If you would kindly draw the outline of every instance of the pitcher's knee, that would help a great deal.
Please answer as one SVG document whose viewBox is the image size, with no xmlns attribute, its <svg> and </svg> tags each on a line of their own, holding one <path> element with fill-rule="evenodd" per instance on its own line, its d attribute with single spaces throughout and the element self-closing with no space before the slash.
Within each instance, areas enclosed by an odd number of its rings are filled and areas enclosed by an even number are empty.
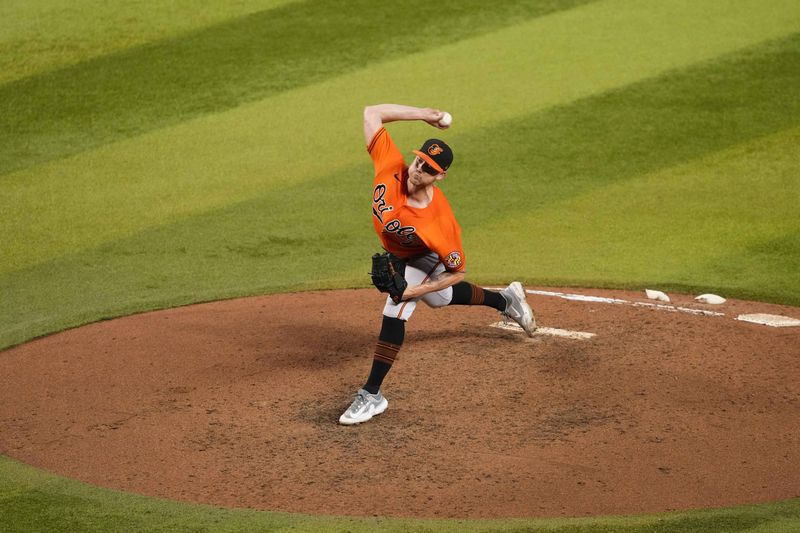
<svg viewBox="0 0 800 533">
<path fill-rule="evenodd" d="M 450 302 L 452 298 L 452 288 L 448 288 L 443 290 L 428 294 L 422 297 L 423 302 L 426 303 L 429 307 L 436 308 L 447 306 Z"/>
</svg>

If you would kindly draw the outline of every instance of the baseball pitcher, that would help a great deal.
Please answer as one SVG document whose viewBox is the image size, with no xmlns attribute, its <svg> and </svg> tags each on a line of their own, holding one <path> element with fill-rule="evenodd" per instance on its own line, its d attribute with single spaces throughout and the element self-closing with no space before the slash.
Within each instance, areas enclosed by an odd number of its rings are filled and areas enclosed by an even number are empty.
<svg viewBox="0 0 800 533">
<path fill-rule="evenodd" d="M 340 418 L 340 424 L 350 425 L 367 421 L 386 410 L 388 403 L 380 388 L 404 341 L 405 326 L 420 301 L 435 308 L 451 305 L 483 305 L 493 308 L 519 324 L 530 337 L 537 326 L 520 282 L 514 282 L 500 292 L 489 291 L 465 281 L 466 259 L 461 240 L 461 231 L 447 200 L 436 184 L 445 178 L 453 160 L 453 151 L 444 141 L 434 138 L 426 140 L 419 150 L 413 151 L 414 158 L 410 166 L 406 165 L 402 154 L 383 125 L 397 121 L 421 120 L 440 129 L 449 128 L 450 116 L 440 110 L 391 104 L 367 106 L 364 111 L 364 135 L 375 173 L 372 190 L 372 223 L 385 251 L 372 257 L 372 281 L 378 289 L 388 294 L 383 311 L 383 321 L 367 382 L 357 393 L 353 402 Z"/>
</svg>

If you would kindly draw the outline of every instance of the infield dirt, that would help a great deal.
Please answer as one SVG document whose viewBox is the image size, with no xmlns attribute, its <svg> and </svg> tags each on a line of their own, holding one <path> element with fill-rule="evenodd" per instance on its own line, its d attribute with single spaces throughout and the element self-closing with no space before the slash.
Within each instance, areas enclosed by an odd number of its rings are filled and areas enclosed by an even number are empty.
<svg viewBox="0 0 800 533">
<path fill-rule="evenodd" d="M 697 316 L 648 308 L 528 296 L 540 325 L 596 333 L 597 337 L 584 341 L 543 336 L 532 339 L 488 326 L 498 315 L 488 308 L 418 308 L 408 325 L 405 344 L 383 387 L 390 409 L 366 425 L 342 427 L 336 421 L 368 374 L 383 302 L 373 289 L 278 295 L 210 303 L 138 315 L 89 325 L 33 341 L 1 353 L 0 453 L 44 469 L 101 486 L 172 499 L 217 505 L 321 514 L 474 518 L 622 514 L 724 506 L 778 500 L 800 496 L 800 328 L 774 328 L 732 320 L 740 313 L 762 312 L 800 317 L 798 308 L 730 300 L 720 307 L 695 304 L 689 296 L 671 296 L 678 305 L 727 313 L 725 317 Z M 573 292 L 644 301 L 643 293 L 569 289 Z"/>
</svg>

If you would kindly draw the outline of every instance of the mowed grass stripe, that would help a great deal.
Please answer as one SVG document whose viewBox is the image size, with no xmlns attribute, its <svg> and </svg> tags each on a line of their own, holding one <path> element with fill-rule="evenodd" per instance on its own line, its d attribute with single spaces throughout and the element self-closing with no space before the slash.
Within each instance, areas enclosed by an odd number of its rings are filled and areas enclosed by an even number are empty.
<svg viewBox="0 0 800 533">
<path fill-rule="evenodd" d="M 133 236 L 0 276 L 0 291 L 4 296 L 4 304 L 0 309 L 0 349 L 53 330 L 145 310 L 246 295 L 339 287 L 366 286 L 369 269 L 365 262 L 379 246 L 370 224 L 370 163 L 366 163 L 284 188 L 278 192 L 137 233 Z"/>
<path fill-rule="evenodd" d="M 702 157 L 800 124 L 800 100 L 795 89 L 800 85 L 800 37 L 799 33 L 599 95 L 504 122 L 496 126 L 460 135 L 453 141 L 462 157 L 451 173 L 458 181 L 453 192 L 455 203 L 463 209 L 477 212 L 488 196 L 502 196 L 504 209 L 490 212 L 490 219 L 502 224 L 520 213 L 530 212 L 614 182 L 620 182 Z M 482 218 L 475 227 L 485 226 L 487 220 Z M 486 153 L 504 155 L 500 157 L 484 157 Z"/>
<path fill-rule="evenodd" d="M 478 131 L 452 137 L 459 159 L 443 186 L 463 226 L 471 280 L 492 284 L 517 277 L 531 283 L 547 282 L 631 286 L 648 281 L 686 286 L 723 285 L 718 272 L 708 268 L 709 253 L 673 255 L 682 238 L 692 249 L 713 250 L 735 233 L 748 234 L 751 220 L 791 214 L 795 204 L 790 193 L 766 195 L 776 183 L 790 186 L 778 172 L 796 168 L 791 159 L 774 158 L 777 169 L 769 180 L 753 173 L 769 157 L 758 159 L 737 177 L 741 194 L 763 194 L 772 200 L 766 204 L 742 200 L 719 204 L 705 216 L 706 230 L 696 234 L 688 224 L 668 223 L 687 215 L 683 197 L 710 198 L 707 188 L 692 189 L 692 180 L 663 180 L 658 216 L 675 230 L 661 246 L 647 244 L 648 233 L 636 233 L 655 227 L 650 211 L 619 208 L 634 205 L 637 197 L 625 198 L 626 183 L 698 161 L 708 170 L 707 187 L 725 191 L 728 164 L 713 155 L 740 145 L 764 151 L 757 139 L 800 125 L 800 103 L 791 97 L 800 75 L 786 65 L 800 64 L 800 39 L 797 35 L 608 93 Z M 315 288 L 368 286 L 366 258 L 379 247 L 369 222 L 371 166 L 365 153 L 358 151 L 361 162 L 309 180 L 286 185 L 252 199 L 187 218 L 0 277 L 8 305 L 0 314 L 0 345 L 16 343 L 49 330 L 141 310 L 240 295 Z M 785 258 L 774 257 L 769 285 L 748 277 L 743 283 L 724 283 L 738 294 L 759 294 L 766 299 L 791 301 L 791 290 L 800 294 L 800 283 L 787 266 L 794 260 L 790 248 Z M 780 236 L 785 224 L 773 231 L 761 232 L 746 240 L 747 247 Z M 778 147 L 792 148 L 791 136 Z M 500 152 L 504 157 L 485 157 Z"/>
<path fill-rule="evenodd" d="M 22 268 L 202 212 L 273 193 L 288 184 L 346 170 L 364 160 L 360 118 L 363 104 L 388 100 L 446 107 L 456 115 L 456 124 L 447 137 L 456 140 L 461 135 L 608 90 L 790 32 L 800 26 L 793 17 L 800 5 L 793 2 L 774 2 L 773 10 L 763 11 L 757 2 L 737 2 L 734 6 L 698 5 L 680 0 L 663 2 L 656 12 L 640 3 L 621 0 L 590 4 L 403 58 L 277 95 L 226 112 L 211 115 L 7 176 L 1 189 L 0 240 L 10 252 L 0 269 L 6 272 Z M 409 148 L 433 131 L 426 125 L 408 124 L 391 129 L 401 146 Z M 469 157 L 492 159 L 485 151 L 462 148 L 458 160 L 466 164 Z M 671 47 L 675 34 L 683 35 L 680 46 Z M 413 78 L 438 81 L 425 84 L 411 83 Z M 440 75 L 443 64 L 448 66 L 448 76 Z M 521 137 L 513 141 L 528 143 L 529 139 Z"/>
<path fill-rule="evenodd" d="M 532 277 L 539 283 L 556 285 L 605 286 L 721 294 L 725 296 L 800 305 L 800 215 L 796 206 L 800 205 L 800 149 L 800 127 L 757 139 L 691 161 L 687 163 L 587 190 L 584 194 L 548 202 L 512 218 L 515 225 L 526 230 L 523 236 L 508 232 L 509 219 L 478 227 L 470 233 L 476 242 L 488 242 L 502 250 L 514 250 L 513 257 L 500 259 L 513 277 Z M 491 268 L 496 257 L 477 257 L 479 268 Z"/>
<path fill-rule="evenodd" d="M 519 2 L 488 3 L 478 0 L 441 0 L 434 8 L 448 17 L 430 16 L 431 3 L 418 0 L 399 0 L 388 5 L 364 0 L 353 0 L 344 4 L 330 1 L 293 3 L 228 21 L 207 28 L 0 86 L 0 175 L 39 162 L 66 156 L 103 144 L 211 112 L 215 112 L 364 67 L 373 63 L 442 45 L 532 17 L 580 4 L 589 0 L 527 0 Z M 440 64 L 439 78 L 445 73 L 447 64 Z"/>
<path fill-rule="evenodd" d="M 463 185 L 453 189 L 454 203 L 474 212 L 485 198 L 502 190 L 503 208 L 465 219 L 465 242 L 480 249 L 496 245 L 515 250 L 513 257 L 478 256 L 478 270 L 502 267 L 514 277 L 531 277 L 541 283 L 639 287 L 651 281 L 686 290 L 702 287 L 728 289 L 731 295 L 800 304 L 800 278 L 792 274 L 800 258 L 798 248 L 788 245 L 800 226 L 800 181 L 796 174 L 798 137 L 792 133 L 800 123 L 800 104 L 794 89 L 800 85 L 800 34 L 708 63 L 519 120 L 464 138 L 461 144 L 468 152 L 510 150 L 511 165 L 477 158 Z M 742 145 L 746 153 L 730 163 L 713 155 Z M 652 173 L 660 176 L 649 191 L 627 186 Z M 670 179 L 672 166 L 696 168 L 692 179 Z M 775 135 L 785 140 L 767 148 L 758 139 Z M 527 144 L 509 147 L 508 138 L 527 139 Z M 754 256 L 760 258 L 760 268 L 755 268 Z M 635 209 L 638 204 L 653 209 Z"/>
<path fill-rule="evenodd" d="M 171 2 L 156 0 L 138 0 L 134 2 L 108 2 L 104 0 L 4 0 L 0 5 L 0 84 L 64 67 L 129 48 L 223 22 L 229 19 L 272 8 L 298 0 L 239 0 L 235 2 L 202 3 L 195 0 L 178 0 Z"/>
</svg>

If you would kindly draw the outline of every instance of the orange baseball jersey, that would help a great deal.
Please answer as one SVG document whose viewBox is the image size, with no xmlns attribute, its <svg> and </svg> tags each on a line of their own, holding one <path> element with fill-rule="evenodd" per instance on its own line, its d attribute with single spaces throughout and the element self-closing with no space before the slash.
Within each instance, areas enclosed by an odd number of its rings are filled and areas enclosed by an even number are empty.
<svg viewBox="0 0 800 533">
<path fill-rule="evenodd" d="M 410 258 L 426 254 L 431 251 L 437 254 L 447 270 L 453 272 L 465 270 L 465 258 L 461 241 L 461 231 L 448 202 L 440 189 L 434 186 L 433 201 L 425 208 L 418 208 L 408 205 L 407 185 L 408 169 L 400 152 L 385 129 L 381 128 L 374 136 L 367 149 L 373 161 L 375 172 L 372 210 L 374 227 L 384 249 L 401 258 Z"/>
</svg>

